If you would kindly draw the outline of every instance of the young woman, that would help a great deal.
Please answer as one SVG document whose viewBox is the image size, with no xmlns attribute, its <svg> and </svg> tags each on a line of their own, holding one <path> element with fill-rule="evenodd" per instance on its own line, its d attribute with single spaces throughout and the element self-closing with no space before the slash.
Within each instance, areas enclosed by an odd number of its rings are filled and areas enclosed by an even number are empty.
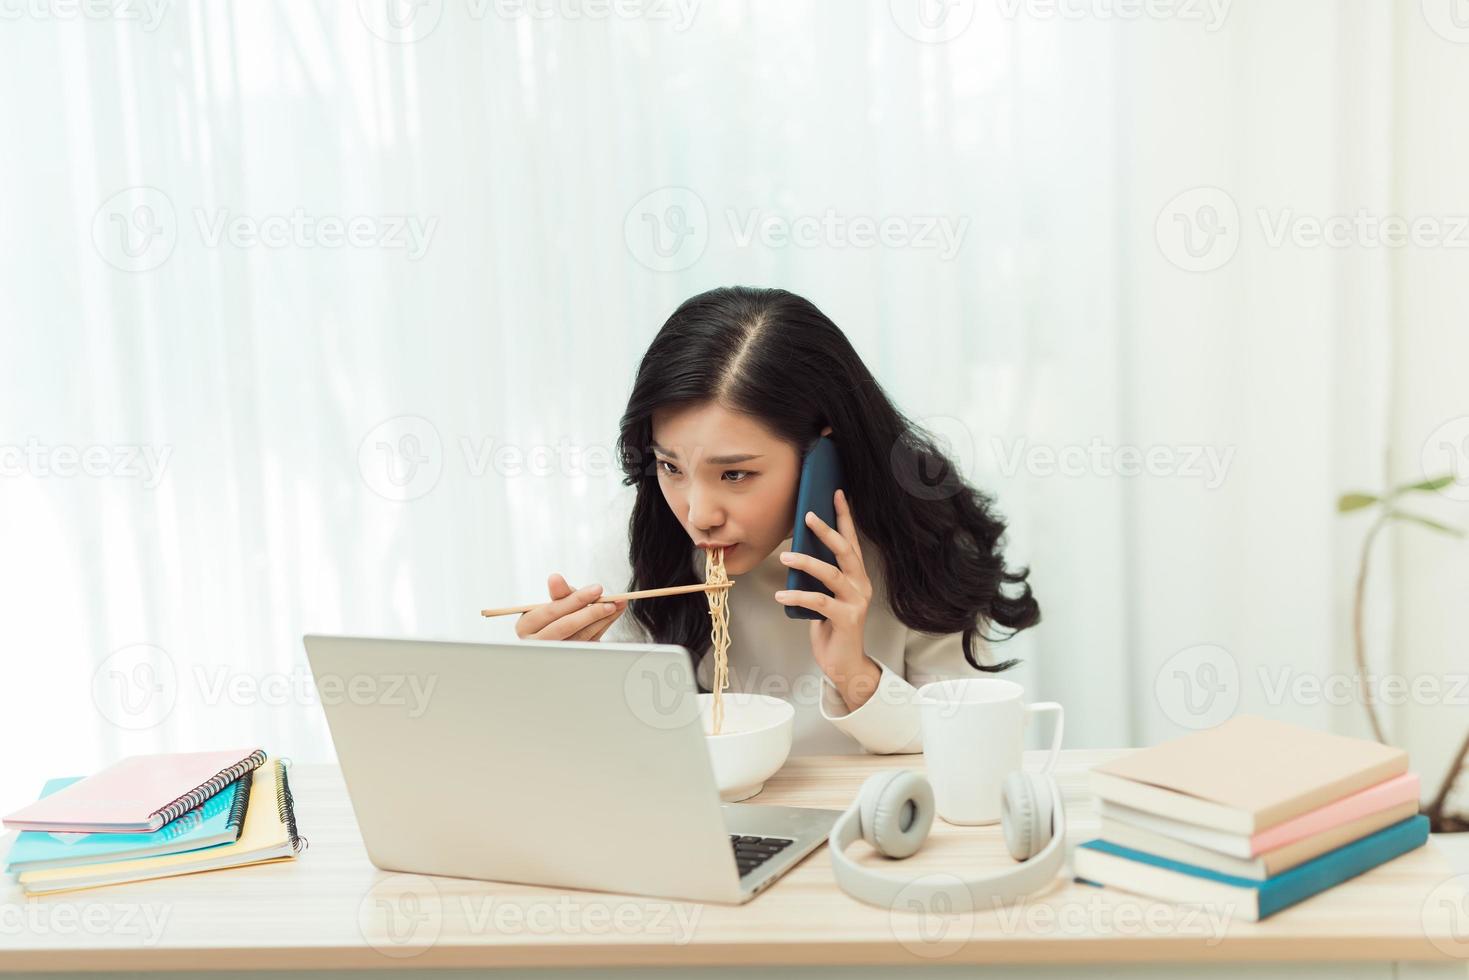
<svg viewBox="0 0 1469 980">
<path fill-rule="evenodd" d="M 637 589 L 704 582 L 706 549 L 723 546 L 726 571 L 735 583 L 729 595 L 729 691 L 748 691 L 785 697 L 796 709 L 792 754 L 922 751 L 915 687 L 930 681 L 1005 669 L 1015 662 L 994 663 L 986 633 L 1002 639 L 1040 620 L 1025 570 L 1007 570 L 999 546 L 1004 527 L 985 496 L 967 484 L 933 442 L 897 410 L 838 327 L 809 301 L 783 290 L 733 287 L 712 290 L 685 301 L 664 324 L 641 360 L 617 444 L 626 485 L 635 489 L 626 539 L 627 562 L 604 578 Z M 601 583 L 574 590 L 560 574 L 548 578 L 549 602 L 520 617 L 516 633 L 524 639 L 631 640 L 681 644 L 693 654 L 700 690 L 708 692 L 712 679 L 711 622 L 704 594 L 601 604 Z M 834 553 L 835 565 L 790 552 L 802 456 L 823 433 L 832 436 L 843 468 L 844 490 L 835 496 L 836 528 L 809 513 L 801 516 Z M 806 570 L 835 594 L 784 590 L 790 568 Z M 823 614 L 824 620 L 788 619 L 784 606 L 802 606 Z"/>
</svg>

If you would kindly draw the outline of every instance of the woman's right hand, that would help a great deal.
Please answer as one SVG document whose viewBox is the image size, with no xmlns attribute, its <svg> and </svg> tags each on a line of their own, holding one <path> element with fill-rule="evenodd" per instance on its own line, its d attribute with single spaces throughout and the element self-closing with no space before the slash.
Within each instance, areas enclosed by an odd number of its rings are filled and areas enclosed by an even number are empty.
<svg viewBox="0 0 1469 980">
<path fill-rule="evenodd" d="M 548 577 L 548 590 L 551 601 L 522 614 L 516 622 L 516 634 L 522 640 L 568 640 L 589 641 L 598 640 L 623 613 L 627 604 L 625 600 L 606 603 L 596 601 L 603 591 L 600 584 L 589 585 L 574 591 L 558 572 Z"/>
</svg>

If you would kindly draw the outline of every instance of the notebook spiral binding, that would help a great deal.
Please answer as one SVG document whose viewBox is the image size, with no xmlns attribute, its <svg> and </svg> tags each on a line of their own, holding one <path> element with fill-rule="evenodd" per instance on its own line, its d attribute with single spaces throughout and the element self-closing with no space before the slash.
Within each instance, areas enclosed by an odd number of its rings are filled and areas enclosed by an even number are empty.
<svg viewBox="0 0 1469 980">
<path fill-rule="evenodd" d="M 232 782 L 262 765 L 266 757 L 264 750 L 257 749 L 241 761 L 217 773 L 203 784 L 156 811 L 149 816 L 161 818 L 161 824 L 166 824 L 201 804 Z"/>
<path fill-rule="evenodd" d="M 286 771 L 290 764 L 290 759 L 277 759 L 275 767 L 275 775 L 279 818 L 285 827 L 288 840 L 293 852 L 298 854 L 309 846 L 307 839 L 299 835 L 294 808 L 294 803 L 287 778 Z"/>
<path fill-rule="evenodd" d="M 236 785 L 236 790 L 230 808 L 227 820 L 229 826 L 237 831 L 243 827 L 245 817 L 251 792 L 251 779 L 243 775 Z"/>
</svg>

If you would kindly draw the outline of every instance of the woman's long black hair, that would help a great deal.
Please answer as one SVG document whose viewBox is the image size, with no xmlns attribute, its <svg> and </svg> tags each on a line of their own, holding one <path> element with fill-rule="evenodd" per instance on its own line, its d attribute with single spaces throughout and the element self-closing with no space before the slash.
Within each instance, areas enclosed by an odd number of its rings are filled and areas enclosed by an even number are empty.
<svg viewBox="0 0 1469 980">
<path fill-rule="evenodd" d="M 828 424 L 841 461 L 846 492 L 861 532 L 881 550 L 890 609 L 909 629 L 944 635 L 962 630 L 966 661 L 980 671 L 1002 671 L 1018 661 L 986 666 L 976 661 L 971 647 L 982 623 L 1005 628 L 1001 640 L 1040 621 L 1040 611 L 1027 580 L 1028 569 L 1007 570 L 999 544 L 1006 525 L 993 511 L 991 499 L 968 484 L 930 436 L 902 415 L 872 376 L 842 331 L 808 300 L 784 290 L 726 286 L 687 299 L 666 321 L 642 358 L 621 424 L 617 448 L 625 484 L 638 488 L 629 527 L 630 589 L 696 583 L 690 539 L 662 495 L 651 447 L 654 409 L 714 402 L 754 418 L 805 454 Z M 629 611 L 655 641 L 682 645 L 692 653 L 696 667 L 710 647 L 710 623 L 705 596 L 696 594 L 632 603 Z"/>
</svg>

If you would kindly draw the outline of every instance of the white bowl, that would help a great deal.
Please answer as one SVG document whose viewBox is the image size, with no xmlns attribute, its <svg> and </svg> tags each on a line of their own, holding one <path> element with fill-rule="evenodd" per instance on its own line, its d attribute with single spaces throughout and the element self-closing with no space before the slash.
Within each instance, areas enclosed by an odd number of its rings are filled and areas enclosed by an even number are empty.
<svg viewBox="0 0 1469 980">
<path fill-rule="evenodd" d="M 749 798 L 759 793 L 767 779 L 781 768 L 790 753 L 795 711 L 791 703 L 776 697 L 752 693 L 725 692 L 722 697 L 723 713 L 720 735 L 712 735 L 713 694 L 698 694 L 700 716 L 721 801 L 735 802 Z"/>
</svg>

